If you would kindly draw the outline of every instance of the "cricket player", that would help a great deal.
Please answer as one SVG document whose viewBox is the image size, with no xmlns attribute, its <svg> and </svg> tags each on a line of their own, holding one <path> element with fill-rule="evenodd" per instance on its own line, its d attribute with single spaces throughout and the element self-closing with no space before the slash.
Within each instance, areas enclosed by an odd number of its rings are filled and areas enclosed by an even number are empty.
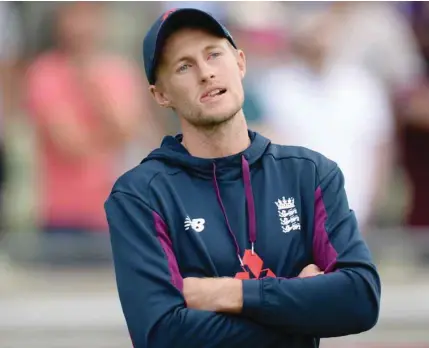
<svg viewBox="0 0 429 348">
<path fill-rule="evenodd" d="M 242 109 L 243 97 L 242 81 L 246 72 L 246 58 L 227 30 L 210 14 L 194 9 L 176 9 L 163 14 L 148 31 L 143 44 L 144 64 L 152 96 L 161 107 L 171 108 L 180 119 L 182 134 L 165 137 L 160 147 L 151 153 L 136 167 L 118 178 L 105 205 L 110 231 L 119 296 L 134 348 L 280 347 L 295 348 L 318 347 L 321 338 L 355 334 L 371 329 L 377 322 L 380 304 L 380 280 L 369 251 L 359 231 L 354 213 L 348 205 L 342 172 L 336 164 L 322 155 L 301 147 L 281 146 L 248 129 Z"/>
</svg>

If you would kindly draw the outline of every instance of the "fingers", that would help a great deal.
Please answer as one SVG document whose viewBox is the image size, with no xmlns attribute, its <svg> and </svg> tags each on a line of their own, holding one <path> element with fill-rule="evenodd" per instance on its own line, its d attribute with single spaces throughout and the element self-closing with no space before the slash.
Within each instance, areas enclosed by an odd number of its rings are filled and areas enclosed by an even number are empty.
<svg viewBox="0 0 429 348">
<path fill-rule="evenodd" d="M 298 277 L 301 278 L 311 277 L 324 274 L 324 272 L 320 270 L 320 269 L 317 265 L 313 264 L 309 264 L 302 270 Z"/>
<path fill-rule="evenodd" d="M 325 273 L 323 272 L 316 272 L 312 273 L 307 273 L 299 275 L 299 278 L 305 278 L 312 277 L 320 275 L 322 275 Z"/>
</svg>

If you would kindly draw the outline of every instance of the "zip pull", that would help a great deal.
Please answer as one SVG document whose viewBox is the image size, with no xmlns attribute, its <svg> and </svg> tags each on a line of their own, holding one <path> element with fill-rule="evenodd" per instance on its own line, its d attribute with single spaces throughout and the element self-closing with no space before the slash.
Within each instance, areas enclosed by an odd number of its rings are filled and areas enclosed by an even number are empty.
<svg viewBox="0 0 429 348">
<path fill-rule="evenodd" d="M 251 246 L 251 254 L 254 255 L 254 244 L 252 241 Z"/>
</svg>

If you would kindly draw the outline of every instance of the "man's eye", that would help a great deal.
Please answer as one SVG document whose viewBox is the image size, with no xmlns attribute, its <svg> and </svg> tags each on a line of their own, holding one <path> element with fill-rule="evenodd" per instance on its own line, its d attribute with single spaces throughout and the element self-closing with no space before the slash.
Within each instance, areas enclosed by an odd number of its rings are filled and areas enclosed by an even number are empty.
<svg viewBox="0 0 429 348">
<path fill-rule="evenodd" d="M 216 58 L 220 56 L 222 54 L 219 52 L 214 52 L 210 54 L 209 57 L 210 58 Z"/>
<path fill-rule="evenodd" d="M 189 64 L 184 64 L 180 66 L 177 70 L 179 72 L 184 72 L 189 68 Z"/>
</svg>

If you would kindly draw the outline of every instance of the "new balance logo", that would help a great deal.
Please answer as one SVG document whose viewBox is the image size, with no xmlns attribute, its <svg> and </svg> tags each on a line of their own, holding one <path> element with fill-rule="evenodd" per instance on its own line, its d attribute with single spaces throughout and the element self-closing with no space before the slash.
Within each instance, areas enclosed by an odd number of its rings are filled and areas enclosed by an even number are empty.
<svg viewBox="0 0 429 348">
<path fill-rule="evenodd" d="M 191 217 L 187 216 L 184 223 L 185 230 L 189 230 L 191 227 L 194 231 L 198 232 L 202 232 L 204 229 L 205 219 L 200 218 L 196 219 L 191 219 L 189 218 Z"/>
</svg>

